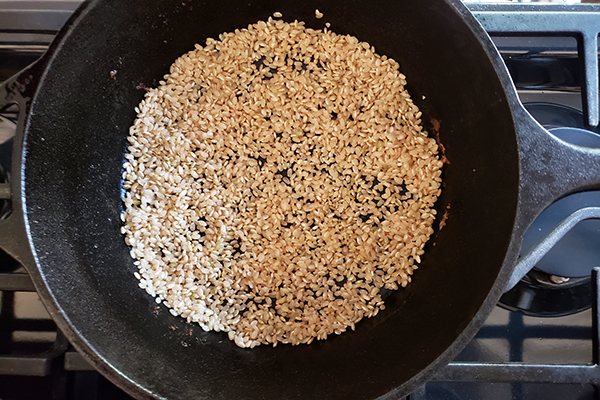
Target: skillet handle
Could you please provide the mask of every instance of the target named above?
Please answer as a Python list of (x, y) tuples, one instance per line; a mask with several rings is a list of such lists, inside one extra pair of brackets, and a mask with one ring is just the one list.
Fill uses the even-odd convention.
[(554, 201), (572, 193), (585, 190), (600, 188), (600, 149), (577, 146), (564, 141), (553, 135), (540, 125), (523, 107), (519, 105), (515, 111), (515, 117), (520, 155), (520, 168), (519, 223), (524, 224), (528, 227), (539, 214)]
[(12, 158), (7, 183), (0, 184), (0, 199), (11, 201), (11, 212), (6, 218), (0, 220), (0, 247), (28, 269), (35, 265), (27, 234), (23, 210), (23, 201), (21, 191), (21, 173), (24, 139), (24, 130), (31, 100), (39, 82), (39, 78), (46, 64), (43, 58), (4, 82), (0, 87), (0, 110), (5, 110), (9, 107), (18, 106), (18, 113), (16, 133), (12, 140)]
[[(519, 203), (515, 231), (524, 232), (541, 212), (553, 202), (571, 193), (591, 189), (600, 188), (600, 149), (577, 146), (561, 140), (542, 127), (521, 105), (515, 112), (515, 116), (520, 154), (520, 180)], [(586, 219), (600, 219), (600, 207), (589, 207), (576, 211), (567, 218), (517, 263), (505, 291), (511, 290), (525, 274), (572, 228), (579, 222)]]

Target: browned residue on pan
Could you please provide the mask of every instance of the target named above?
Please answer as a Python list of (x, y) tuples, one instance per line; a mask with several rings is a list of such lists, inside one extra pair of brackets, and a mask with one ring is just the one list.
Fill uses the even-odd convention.
[(446, 156), (446, 150), (440, 139), (440, 121), (434, 118), (431, 120), (433, 132), (439, 148), (440, 160), (445, 164), (443, 165), (451, 164)]
[(143, 83), (139, 83), (136, 87), (137, 90), (141, 90), (142, 89), (146, 91), (147, 92), (151, 90), (152, 89), (148, 87)]
[(451, 206), (452, 205), (448, 204), (443, 214), (439, 223), (439, 230), (441, 230), (446, 224), (447, 218), (448, 220), (449, 213)]
[[(439, 150), (440, 160), (446, 165), (451, 163), (446, 156), (446, 150), (440, 139), (440, 127), (441, 125), (439, 120), (434, 118), (431, 120), (433, 133), (438, 144)], [(439, 222), (439, 230), (441, 230), (446, 224), (451, 206), (450, 204), (447, 204), (443, 214)]]

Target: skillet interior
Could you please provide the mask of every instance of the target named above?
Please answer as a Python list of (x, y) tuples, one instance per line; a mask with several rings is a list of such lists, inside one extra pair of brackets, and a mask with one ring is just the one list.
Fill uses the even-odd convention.
[[(94, 358), (95, 365), (136, 396), (152, 394), (173, 398), (374, 398), (402, 385), (427, 367), (449, 348), (485, 303), (500, 270), (510, 241), (518, 196), (518, 153), (511, 111), (502, 86), (487, 55), (467, 25), (448, 2), (439, 0), (331, 1), (180, 0), (176, 1), (130, 0), (126, 2), (97, 0), (88, 5), (55, 51), (32, 104), (26, 134), (23, 184), (29, 232), (39, 271), (50, 294), (44, 299), (49, 308), (62, 314), (58, 324), (82, 337), (70, 339)], [(275, 10), (283, 13), (285, 20), (302, 19), (311, 27), (322, 28), (327, 20), (337, 33), (350, 33), (373, 44), (379, 53), (395, 58), (407, 76), (412, 97), (423, 112), (425, 124), (430, 132), (439, 126), (439, 136), (450, 162), (443, 171), (444, 191), (437, 205), (440, 215), (449, 210), (445, 228), (436, 230), (412, 284), (391, 296), (383, 313), (358, 325), (356, 331), (306, 346), (261, 347), (251, 350), (239, 349), (222, 334), (205, 332), (170, 315), (164, 308), (155, 316), (153, 300), (137, 286), (133, 264), (120, 232), (122, 162), (128, 129), (135, 117), (133, 109), (144, 96), (137, 84), (155, 85), (176, 57), (193, 48), (194, 43), (269, 17)], [(315, 7), (326, 15), (320, 21), (314, 17)], [(413, 388), (409, 383), (399, 393)], [(116, 69), (115, 80), (109, 74)]]

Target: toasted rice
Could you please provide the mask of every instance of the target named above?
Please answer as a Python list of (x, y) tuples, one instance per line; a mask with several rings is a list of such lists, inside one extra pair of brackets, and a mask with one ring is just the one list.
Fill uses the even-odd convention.
[(375, 53), (374, 47), (351, 36), (306, 28), (302, 22), (287, 23), (270, 18), (231, 33), (225, 33), (177, 59), (157, 88), (149, 90), (137, 109), (137, 118), (130, 130), (130, 145), (124, 166), (125, 209), (122, 230), (138, 271), (139, 286), (180, 316), (208, 330), (223, 331), (240, 347), (253, 347), (260, 344), (307, 343), (352, 329), (362, 318), (375, 316), (384, 306), (380, 291), (407, 285), (422, 256), (436, 213), (433, 206), (440, 193), (442, 163), (438, 156), (438, 145), (421, 127), (421, 113), (405, 90), (406, 78), (398, 70), (398, 62)]

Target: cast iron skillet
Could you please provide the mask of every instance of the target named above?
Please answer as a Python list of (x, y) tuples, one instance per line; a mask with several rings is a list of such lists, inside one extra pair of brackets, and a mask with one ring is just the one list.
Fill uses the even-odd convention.
[[(597, 184), (600, 179), (600, 157), (592, 151), (567, 145), (545, 132), (522, 108), (500, 57), (482, 28), (458, 0), (305, 0), (221, 0), (217, 1), (95, 0), (80, 7), (40, 62), (11, 80), (2, 89), (3, 103), (16, 102), (22, 107), (12, 175), (13, 213), (2, 222), (1, 246), (24, 263), (54, 320), (76, 348), (101, 372), (135, 397), (183, 399), (393, 398), (410, 393), (454, 357), (473, 336), (500, 297), (516, 260), (524, 230), (538, 213), (556, 197)], [(357, 325), (356, 331), (308, 345), (239, 349), (221, 333), (205, 333), (168, 313), (136, 285), (133, 263), (120, 231), (122, 165), (128, 129), (134, 119), (134, 108), (145, 94), (139, 85), (155, 86), (174, 59), (208, 37), (265, 19), (276, 11), (282, 12), (285, 20), (299, 19), (318, 29), (328, 21), (336, 32), (352, 34), (373, 44), (379, 52), (397, 60), (408, 77), (408, 89), (423, 112), (426, 128), (443, 143), (449, 163), (443, 170), (444, 190), (437, 206), (440, 214), (449, 213), (443, 229), (438, 224), (412, 284), (389, 297), (386, 311)], [(326, 15), (319, 21), (314, 16), (316, 7)]]

